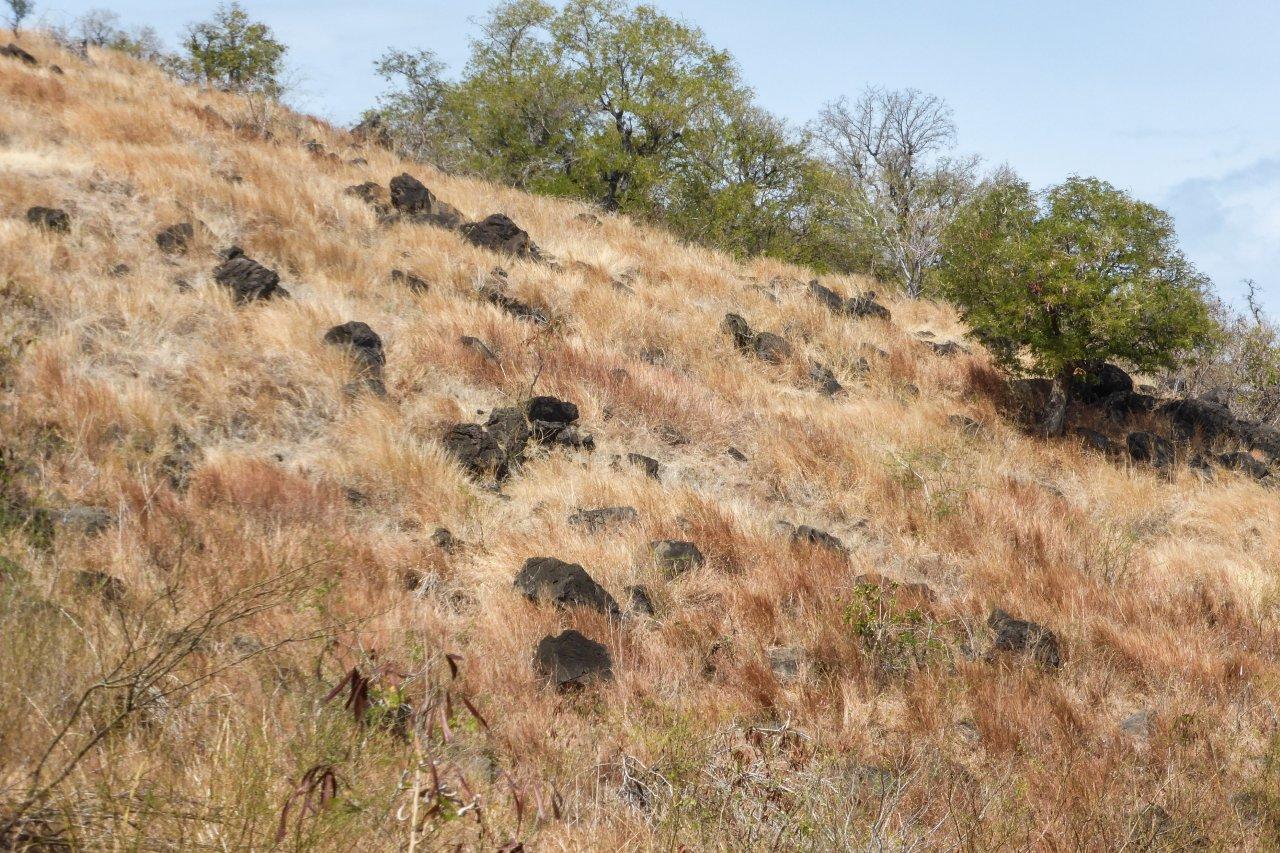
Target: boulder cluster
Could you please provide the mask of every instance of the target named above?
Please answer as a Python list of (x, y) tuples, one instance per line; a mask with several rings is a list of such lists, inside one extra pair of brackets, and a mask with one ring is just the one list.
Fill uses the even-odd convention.
[(545, 260), (543, 254), (527, 233), (505, 214), (494, 213), (478, 221), (468, 222), (457, 208), (440, 199), (418, 179), (406, 172), (390, 179), (387, 188), (371, 180), (348, 187), (346, 193), (359, 198), (374, 208), (382, 224), (409, 223), (426, 224), (457, 231), (471, 244), (499, 253), (530, 260)]
[(848, 298), (842, 296), (834, 290), (819, 283), (816, 278), (808, 283), (808, 294), (833, 313), (858, 318), (873, 318), (887, 321), (891, 319), (891, 314), (888, 308), (876, 301), (876, 293), (871, 291)]
[(524, 459), (524, 453), (530, 443), (588, 450), (594, 450), (594, 438), (576, 425), (579, 415), (577, 405), (551, 396), (537, 396), (516, 407), (504, 407), (493, 409), (484, 425), (472, 423), (455, 424), (446, 430), (444, 440), (446, 452), (463, 466), (474, 478), (504, 480)]

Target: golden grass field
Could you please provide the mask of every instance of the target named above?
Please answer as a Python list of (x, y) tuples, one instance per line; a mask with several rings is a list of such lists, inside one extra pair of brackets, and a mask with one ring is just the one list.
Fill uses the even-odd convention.
[[(766, 260), (740, 262), (622, 218), (579, 222), (586, 207), (435, 172), (303, 116), (177, 85), (153, 67), (100, 51), (86, 64), (31, 34), (21, 44), (66, 74), (0, 57), (0, 253), (4, 482), (17, 507), (106, 507), (115, 519), (103, 530), (9, 519), (0, 531), (0, 818), (14, 847), (84, 849), (531, 850), (1276, 850), (1280, 831), (1280, 503), (1275, 492), (1229, 471), (1207, 483), (1183, 469), (1168, 477), (1024, 434), (997, 410), (998, 375), (980, 349), (941, 358), (915, 338), (960, 339), (964, 331), (948, 306), (884, 297), (892, 322), (835, 317), (804, 293), (810, 272)], [(470, 478), (443, 452), (442, 433), (532, 392), (575, 401), (596, 450), (539, 450), (495, 492)], [(501, 258), (431, 225), (385, 225), (345, 187), (410, 171), (470, 219), (508, 213), (558, 265)], [(624, 605), (626, 585), (649, 585), (657, 615), (623, 619), (525, 601), (511, 580), (531, 555), (578, 562)], [(551, 690), (531, 666), (539, 639), (572, 627), (610, 648), (615, 678), (570, 693)], [(385, 341), (387, 397), (348, 393), (353, 367), (322, 335), (345, 320), (366, 321)], [(1053, 672), (1017, 656), (989, 656), (988, 612), (998, 607), (1057, 632), (1065, 663)], [(234, 243), (278, 273), (294, 298), (238, 306), (211, 278), (218, 250)], [(792, 360), (775, 366), (737, 352), (719, 322), (731, 310), (791, 341)], [(476, 292), (494, 265), (509, 270), (511, 292), (560, 318), (546, 330), (499, 312)], [(669, 580), (649, 564), (646, 547), (652, 538), (690, 539), (708, 558), (703, 567)], [(575, 508), (633, 505), (640, 521), (591, 533), (566, 521)], [(154, 233), (181, 220), (203, 222), (190, 253), (173, 260), (157, 250)], [(849, 555), (791, 542), (777, 522), (814, 525), (843, 539)], [(937, 600), (917, 603), (854, 581), (866, 573), (930, 586)], [(26, 223), (32, 204), (69, 210), (70, 233), (46, 233)], [(829, 364), (848, 391), (828, 399), (807, 378), (811, 359)], [(369, 681), (366, 702), (324, 698), (354, 669)], [(659, 460), (661, 480), (613, 458), (633, 451)], [(821, 278), (846, 296), (877, 285), (864, 279)], [(389, 280), (393, 267), (427, 280), (425, 294)], [(498, 355), (490, 363), (458, 341), (478, 336)], [(776, 674), (769, 661), (780, 647), (800, 665)], [(449, 552), (431, 541), (440, 525), (463, 543)], [(957, 413), (983, 423), (975, 434), (948, 422)], [(314, 137), (341, 162), (308, 152)]]

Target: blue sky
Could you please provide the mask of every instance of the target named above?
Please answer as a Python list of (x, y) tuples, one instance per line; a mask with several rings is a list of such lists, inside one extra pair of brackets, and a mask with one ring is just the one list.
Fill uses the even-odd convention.
[[(737, 0), (660, 0), (655, 4), (702, 27), (713, 44), (732, 51), (764, 106), (798, 124), (812, 118), (824, 102), (870, 84), (924, 89), (942, 96), (954, 107), (962, 151), (979, 153), (990, 163), (1007, 163), (1038, 187), (1074, 174), (1101, 176), (1174, 214), (1186, 253), (1232, 298), (1244, 277), (1258, 281), (1271, 314), (1280, 316), (1280, 111), (1274, 104), (1280, 85), (1280, 54), (1273, 43), (1280, 32), (1280, 4), (1274, 0), (1143, 0), (862, 2), (802, 0), (750, 4)], [(463, 64), (474, 26), (469, 19), (484, 13), (487, 3), (368, 1), (360, 5), (330, 0), (243, 0), (242, 6), (274, 28), (290, 48), (290, 62), (301, 78), (300, 108), (345, 123), (374, 101), (382, 83), (372, 74), (372, 62), (385, 47), (430, 47), (454, 70)], [(50, 23), (67, 22), (92, 7), (111, 7), (129, 24), (151, 24), (172, 46), (186, 23), (208, 16), (214, 2), (38, 0), (37, 15)]]

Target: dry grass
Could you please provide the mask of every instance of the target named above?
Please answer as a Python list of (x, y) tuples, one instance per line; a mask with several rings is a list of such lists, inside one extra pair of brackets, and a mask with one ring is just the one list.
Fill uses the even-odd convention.
[[(940, 359), (912, 339), (923, 328), (945, 339), (963, 332), (946, 306), (892, 301), (893, 323), (833, 318), (803, 294), (807, 272), (764, 260), (742, 264), (617, 217), (597, 228), (574, 219), (581, 207), (407, 165), (302, 116), (274, 115), (270, 141), (228, 126), (249, 113), (236, 99), (180, 88), (150, 68), (104, 53), (88, 66), (29, 36), (31, 51), (66, 68), (65, 77), (0, 59), (0, 279), (5, 301), (3, 432), (9, 476), (30, 503), (110, 507), (119, 521), (97, 535), (6, 526), (2, 553), (13, 562), (0, 621), (0, 793), (7, 808), (24, 799), (33, 766), (82, 693), (142, 641), (164, 645), (183, 622), (283, 572), (306, 572), (305, 592), (214, 629), (156, 685), (173, 696), (108, 728), (120, 698), (101, 690), (66, 738), (96, 744), (34, 808), (28, 833), (57, 833), (77, 847), (258, 849), (273, 846), (281, 809), (309, 769), (333, 766), (338, 796), (313, 815), (296, 798), (281, 846), (300, 849), (495, 848), (516, 838), (537, 849), (1091, 849), (1275, 848), (1280, 822), (1277, 726), (1280, 500), (1235, 474), (1208, 485), (1184, 472), (1170, 480), (1023, 436), (996, 413), (991, 368), (981, 353)], [(470, 217), (507, 212), (562, 266), (507, 262), (513, 292), (563, 319), (545, 333), (478, 300), (474, 288), (501, 259), (431, 226), (384, 226), (343, 187), (409, 170)], [(442, 426), (522, 398), (536, 375), (536, 391), (576, 401), (598, 449), (535, 457), (496, 495), (469, 481), (438, 443)], [(526, 603), (510, 586), (523, 559), (537, 554), (579, 562), (616, 596), (637, 581), (654, 589), (658, 618), (618, 621)], [(569, 626), (608, 644), (615, 658), (614, 682), (561, 696), (540, 685), (529, 664), (538, 639)], [(992, 606), (1044, 623), (1061, 636), (1066, 664), (1054, 674), (1020, 661), (985, 661)], [(365, 320), (385, 339), (387, 399), (347, 396), (348, 365), (320, 339), (330, 324)], [(295, 299), (237, 308), (212, 282), (213, 252), (233, 242), (280, 273)], [(354, 667), (373, 678), (370, 701), (385, 718), (402, 697), (420, 711), (450, 693), (450, 709), (408, 726), (362, 726), (326, 695)], [(793, 342), (794, 362), (773, 367), (741, 356), (717, 327), (728, 310)], [(645, 543), (658, 536), (694, 539), (709, 559), (701, 570), (667, 581), (645, 564)], [(938, 597), (922, 611), (866, 606), (860, 573), (928, 583)], [(575, 507), (634, 505), (639, 524), (591, 534), (565, 521)], [(157, 253), (152, 234), (184, 218), (204, 223), (191, 254), (175, 263)], [(848, 558), (788, 543), (777, 520), (829, 529), (851, 546)], [(74, 216), (70, 235), (36, 234), (22, 218), (31, 204), (65, 206)], [(830, 364), (849, 392), (829, 401), (805, 379), (810, 358)], [(413, 831), (413, 790), (429, 791), (432, 761), (456, 799), (421, 797), (422, 832)], [(124, 600), (107, 601), (76, 582), (88, 570), (122, 581)], [(768, 654), (779, 645), (802, 650), (799, 677), (776, 677)], [(610, 461), (631, 451), (659, 459), (661, 482)], [(431, 284), (423, 295), (391, 283), (391, 268), (409, 269)], [(361, 167), (318, 160), (300, 144), (312, 137)], [(499, 357), (492, 365), (457, 343), (461, 334), (482, 337)], [(443, 524), (466, 544), (445, 554), (429, 538)], [(855, 368), (864, 343), (883, 351), (863, 377)], [(985, 423), (978, 436), (947, 423), (958, 412)], [(1136, 712), (1150, 713), (1145, 735), (1120, 728)], [(454, 683), (444, 654), (462, 656)], [(489, 728), (461, 706), (468, 696)], [(833, 280), (846, 293), (868, 282)]]

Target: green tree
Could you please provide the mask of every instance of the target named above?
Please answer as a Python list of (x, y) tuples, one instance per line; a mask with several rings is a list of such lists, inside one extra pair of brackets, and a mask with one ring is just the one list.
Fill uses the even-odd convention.
[(1048, 434), (1062, 433), (1072, 374), (1109, 360), (1122, 360), (1140, 371), (1172, 367), (1183, 354), (1209, 340), (1214, 327), (1206, 303), (1208, 284), (1178, 249), (1171, 217), (1098, 179), (1073, 177), (1037, 196), (1023, 181), (1008, 181), (993, 188), (966, 206), (946, 231), (938, 280), (940, 292), (960, 307), (965, 320), (1008, 370), (1052, 376), (1055, 387), (1045, 421)]
[(190, 25), (183, 42), (184, 55), (179, 59), (177, 71), (189, 81), (231, 92), (253, 92), (278, 98), (283, 89), (281, 77), (286, 46), (276, 39), (267, 25), (253, 21), (237, 2), (218, 7), (209, 21)]

